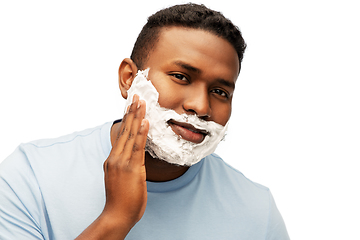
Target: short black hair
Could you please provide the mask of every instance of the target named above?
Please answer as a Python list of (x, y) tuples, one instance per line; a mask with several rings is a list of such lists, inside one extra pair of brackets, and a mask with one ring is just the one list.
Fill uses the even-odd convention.
[(208, 31), (228, 41), (236, 50), (239, 60), (240, 68), (246, 46), (245, 42), (238, 27), (234, 25), (231, 21), (223, 16), (222, 13), (212, 10), (203, 5), (188, 3), (189, 4), (176, 5), (159, 11), (149, 17), (147, 22), (142, 29), (135, 43), (130, 57), (141, 71), (150, 54), (151, 50), (153, 50), (158, 40), (160, 34), (160, 30), (164, 27), (169, 27), (174, 26), (183, 27)]

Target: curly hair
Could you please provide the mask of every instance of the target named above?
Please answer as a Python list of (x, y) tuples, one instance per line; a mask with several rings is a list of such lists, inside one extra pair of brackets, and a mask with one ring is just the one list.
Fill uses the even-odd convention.
[(233, 46), (237, 53), (239, 60), (240, 68), (246, 46), (245, 42), (238, 27), (233, 24), (230, 20), (224, 17), (221, 13), (210, 9), (203, 5), (188, 3), (190, 4), (177, 5), (161, 10), (150, 16), (147, 22), (142, 29), (135, 43), (131, 54), (131, 58), (139, 69), (143, 69), (144, 65), (155, 46), (159, 38), (161, 28), (173, 26), (183, 27), (208, 31), (228, 41)]

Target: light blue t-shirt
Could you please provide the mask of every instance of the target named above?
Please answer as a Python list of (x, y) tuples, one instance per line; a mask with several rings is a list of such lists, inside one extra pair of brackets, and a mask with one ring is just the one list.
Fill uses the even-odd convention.
[[(105, 195), (103, 165), (111, 150), (110, 134), (111, 122), (98, 127), (78, 132), (55, 139), (36, 141), (20, 145), (0, 166), (0, 239), (7, 240), (57, 239), (61, 240), (74, 239), (101, 214), (105, 203)], [(249, 180), (241, 173), (228, 165), (217, 155), (212, 154), (193, 166), (182, 176), (174, 180), (166, 182), (147, 182), (148, 200), (145, 214), (129, 233), (126, 239), (154, 239), (158, 240), (181, 239), (211, 239), (278, 240), (289, 239), (282, 217), (277, 209), (269, 189)]]

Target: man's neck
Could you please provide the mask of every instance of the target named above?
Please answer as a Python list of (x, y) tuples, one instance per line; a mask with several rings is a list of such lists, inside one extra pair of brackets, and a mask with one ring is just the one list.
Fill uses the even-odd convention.
[(148, 181), (156, 182), (160, 182), (169, 181), (177, 178), (183, 175), (189, 168), (188, 166), (181, 166), (173, 164), (171, 164), (165, 161), (155, 158), (151, 157), (151, 155), (147, 152), (146, 151), (145, 156), (146, 175)]

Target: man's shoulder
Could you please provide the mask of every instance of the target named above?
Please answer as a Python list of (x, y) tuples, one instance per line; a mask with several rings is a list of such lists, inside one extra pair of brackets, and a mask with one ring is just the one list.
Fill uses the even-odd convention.
[(110, 135), (111, 122), (108, 122), (99, 126), (75, 132), (55, 138), (47, 139), (42, 139), (20, 144), (13, 153), (8, 156), (1, 164), (2, 171), (6, 171), (6, 169), (13, 169), (18, 171), (28, 165), (34, 171), (48, 167), (60, 170), (64, 165), (72, 163), (76, 160), (80, 163), (93, 159), (104, 158), (109, 154), (111, 148)]
[(31, 148), (31, 147), (36, 148), (46, 148), (58, 145), (63, 145), (70, 144), (74, 142), (79, 138), (85, 139), (89, 139), (93, 137), (101, 137), (101, 135), (99, 135), (104, 128), (108, 128), (108, 130), (111, 123), (112, 122), (108, 122), (101, 125), (94, 127), (85, 129), (80, 131), (76, 131), (72, 133), (60, 136), (55, 138), (51, 138), (34, 140), (30, 142), (26, 143), (22, 143), (20, 146), (22, 147)]

